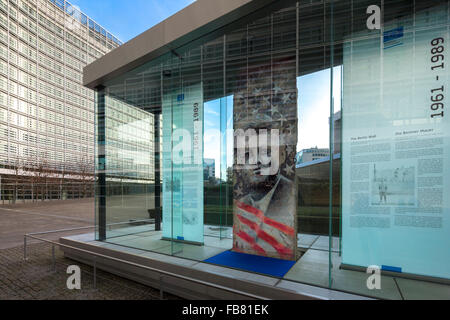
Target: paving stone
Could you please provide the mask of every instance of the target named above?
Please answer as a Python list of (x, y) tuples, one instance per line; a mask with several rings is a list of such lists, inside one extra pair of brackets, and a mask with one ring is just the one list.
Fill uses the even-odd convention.
[[(56, 273), (52, 270), (51, 245), (47, 244), (33, 244), (28, 246), (28, 261), (23, 261), (23, 246), (0, 250), (0, 300), (159, 300), (159, 290), (125, 279), (97, 269), (97, 289), (94, 289), (93, 276), (93, 270), (91, 266), (81, 264), (64, 257), (63, 253), (59, 249), (55, 250)], [(81, 270), (81, 290), (70, 290), (65, 286), (68, 276), (66, 272), (68, 265), (79, 265)], [(181, 299), (172, 295), (165, 294), (165, 299)]]

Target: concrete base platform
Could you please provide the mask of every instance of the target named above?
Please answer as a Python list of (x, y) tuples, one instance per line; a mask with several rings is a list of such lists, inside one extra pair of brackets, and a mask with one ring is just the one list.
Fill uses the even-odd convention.
[[(73, 247), (128, 261), (173, 273), (193, 278), (271, 299), (318, 299), (335, 300), (354, 299), (358, 300), (367, 298), (355, 295), (303, 284), (285, 279), (279, 279), (266, 276), (209, 264), (180, 257), (173, 256), (126, 247), (116, 244), (95, 241), (93, 233), (89, 234), (60, 238), (60, 243)], [(206, 285), (192, 282), (165, 275), (161, 275), (157, 272), (144, 269), (103, 258), (96, 258), (96, 266), (100, 269), (158, 289), (162, 287), (164, 291), (187, 299), (240, 300), (249, 298), (243, 295), (232, 293)], [(90, 254), (67, 248), (62, 248), (66, 257), (91, 265), (93, 264), (94, 256)]]

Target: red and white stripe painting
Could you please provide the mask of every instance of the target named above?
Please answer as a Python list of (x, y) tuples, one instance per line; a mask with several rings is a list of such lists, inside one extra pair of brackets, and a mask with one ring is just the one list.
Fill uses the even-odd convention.
[(235, 241), (233, 251), (246, 252), (250, 251), (258, 255), (273, 257), (277, 257), (282, 259), (291, 260), (295, 258), (295, 252), (286, 245), (286, 239), (291, 239), (295, 237), (295, 229), (289, 226), (265, 216), (262, 211), (254, 207), (239, 201), (235, 201), (235, 216), (237, 220), (234, 226)]

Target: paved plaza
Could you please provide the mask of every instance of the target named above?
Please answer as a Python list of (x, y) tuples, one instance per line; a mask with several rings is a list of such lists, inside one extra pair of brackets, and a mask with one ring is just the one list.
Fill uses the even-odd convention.
[[(56, 272), (53, 268), (52, 259), (52, 249), (50, 244), (30, 240), (27, 249), (28, 261), (23, 260), (23, 236), (27, 233), (41, 232), (53, 230), (90, 226), (94, 225), (94, 199), (75, 200), (22, 204), (7, 206), (0, 206), (0, 300), (145, 300), (160, 299), (160, 291), (97, 269), (96, 289), (94, 290), (93, 267), (65, 258), (59, 249), (55, 250)], [(81, 290), (67, 290), (66, 282), (69, 275), (66, 273), (68, 265), (78, 265), (81, 269)], [(45, 239), (57, 240), (63, 235), (71, 235), (90, 232), (94, 229), (59, 233), (46, 235)], [(165, 294), (163, 299), (179, 299), (171, 295)]]

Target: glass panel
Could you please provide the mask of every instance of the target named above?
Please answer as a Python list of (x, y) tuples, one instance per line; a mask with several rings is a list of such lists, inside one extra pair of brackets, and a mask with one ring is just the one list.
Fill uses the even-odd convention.
[[(231, 249), (232, 229), (232, 204), (231, 200), (232, 184), (232, 176), (230, 176), (232, 168), (232, 159), (227, 152), (231, 150), (232, 155), (232, 143), (233, 139), (232, 130), (232, 122), (228, 121), (232, 116), (232, 97), (224, 97), (205, 103), (204, 116), (205, 121), (204, 160), (204, 173), (205, 217), (205, 246), (209, 246), (226, 249)], [(227, 143), (231, 141), (230, 146), (227, 151)]]
[(107, 84), (106, 88), (97, 92), (97, 160), (97, 208), (98, 239), (130, 247), (141, 248), (158, 248), (167, 247), (171, 243), (164, 241), (157, 241), (151, 242), (145, 241), (140, 237), (148, 232), (161, 233), (161, 173), (160, 169), (161, 131), (161, 59), (140, 68)]
[(231, 240), (223, 240), (223, 235), (230, 231), (231, 223), (227, 224), (226, 207), (226, 199), (227, 185), (225, 171), (226, 173), (226, 152), (225, 148), (226, 142), (226, 104), (224, 80), (224, 37), (220, 37), (202, 46), (202, 71), (204, 88), (204, 128), (205, 132), (204, 145), (204, 174), (205, 226), (205, 246), (229, 249), (231, 246)]
[[(401, 1), (389, 2), (345, 1), (337, 4), (335, 31), (344, 43), (335, 47), (334, 58), (343, 65), (342, 89), (342, 174), (341, 182), (342, 198), (342, 255), (336, 258), (332, 271), (333, 288), (386, 299), (448, 298), (448, 285), (450, 258), (447, 244), (449, 239), (448, 220), (449, 203), (445, 196), (450, 182), (448, 169), (449, 125), (446, 115), (446, 89), (449, 79), (449, 72), (443, 61), (450, 38), (449, 30), (448, 1)], [(362, 11), (374, 3), (380, 8), (381, 20), (380, 29), (369, 30), (365, 22), (369, 16)], [(342, 15), (353, 16), (353, 31), (342, 32), (344, 21), (338, 18)]]
[(233, 169), (232, 171), (234, 156), (234, 136), (232, 128), (233, 128), (233, 114), (234, 110), (233, 106), (234, 96), (228, 96), (221, 99), (221, 158), (220, 162), (221, 198), (221, 226), (220, 239), (225, 239), (226, 243), (225, 247), (231, 249), (232, 245), (229, 240), (232, 240), (233, 212)]
[(220, 179), (221, 174), (220, 170), (221, 166), (221, 119), (221, 103), (222, 99), (217, 99), (205, 103), (204, 108), (204, 129), (205, 133), (204, 140), (204, 200), (206, 225), (211, 225), (210, 231), (216, 231), (221, 229), (222, 223)]
[[(298, 66), (296, 85), (298, 91), (297, 106), (298, 119), (296, 125), (298, 129), (296, 146), (297, 152), (295, 158), (297, 193), (296, 210), (297, 214), (299, 259), (284, 277), (286, 279), (325, 287), (329, 287), (330, 254), (329, 250), (335, 250), (336, 242), (336, 229), (331, 235), (329, 231), (333, 221), (330, 221), (330, 121), (331, 117), (330, 110), (331, 75), (330, 48), (325, 39), (329, 33), (329, 6), (320, 1), (316, 3), (300, 3), (297, 12), (298, 21), (302, 22), (297, 25)], [(330, 239), (334, 240), (330, 249)]]

